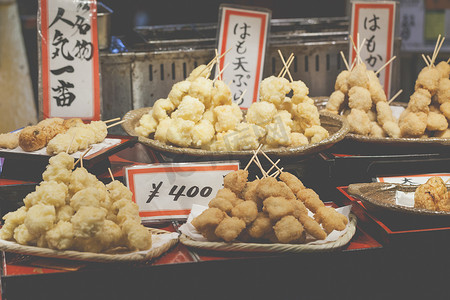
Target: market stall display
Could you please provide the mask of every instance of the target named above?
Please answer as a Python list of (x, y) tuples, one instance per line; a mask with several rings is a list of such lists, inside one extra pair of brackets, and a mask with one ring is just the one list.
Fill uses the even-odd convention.
[[(139, 260), (151, 258), (152, 243), (153, 239), (151, 231), (142, 225), (139, 215), (139, 208), (132, 200), (132, 192), (119, 181), (114, 180), (105, 185), (81, 166), (73, 170), (76, 164), (73, 157), (63, 152), (50, 158), (50, 162), (42, 176), (44, 180), (29, 194), (23, 200), (24, 206), (3, 216), (4, 224), (0, 231), (1, 242), (0, 247), (4, 250), (20, 250), (37, 255), (76, 258), (90, 260), (114, 260), (114, 255), (119, 255), (117, 260)], [(173, 246), (172, 238), (165, 241)], [(93, 254), (111, 254), (106, 257)], [(143, 252), (137, 255), (129, 255), (137, 252)], [(65, 251), (71, 251), (68, 255)]]

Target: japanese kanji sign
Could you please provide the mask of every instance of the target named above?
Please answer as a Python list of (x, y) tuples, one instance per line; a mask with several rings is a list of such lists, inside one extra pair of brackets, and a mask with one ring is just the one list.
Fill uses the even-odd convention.
[(193, 204), (205, 205), (207, 206), (210, 200), (215, 197), (217, 191), (223, 187), (223, 178), (228, 173), (239, 169), (239, 162), (230, 161), (230, 162), (183, 163), (165, 164), (154, 164), (142, 166), (136, 166), (125, 169), (125, 173), (127, 185), (133, 193), (133, 200), (138, 204), (141, 218), (148, 220), (173, 219), (176, 218), (187, 218)]
[(241, 108), (247, 108), (258, 99), (259, 85), (262, 77), (267, 37), (269, 28), (271, 13), (267, 10), (251, 10), (233, 7), (229, 7), (222, 5), (219, 23), (219, 29), (218, 48), (219, 54), (224, 53), (231, 49), (219, 62), (219, 68), (216, 68), (216, 74), (219, 74), (219, 69), (223, 71), (222, 78), (230, 87), (233, 97), (233, 101), (238, 104)]
[(87, 120), (100, 120), (99, 68), (96, 13), (97, 9), (95, 0), (40, 0), (40, 21), (41, 57), (42, 113), (44, 118), (55, 117), (60, 117), (64, 118), (77, 117)]
[[(395, 13), (396, 3), (393, 1), (381, 1), (376, 2), (352, 2), (351, 35), (356, 44), (358, 35), (361, 43), (365, 40), (364, 44), (361, 49), (360, 54), (362, 61), (366, 64), (367, 68), (376, 71), (392, 58), (393, 54), (395, 23)], [(384, 86), (385, 92), (389, 100), (391, 82), (392, 64), (388, 64), (379, 74), (380, 83)], [(356, 57), (356, 52), (350, 43), (350, 53), (349, 55), (351, 63)]]

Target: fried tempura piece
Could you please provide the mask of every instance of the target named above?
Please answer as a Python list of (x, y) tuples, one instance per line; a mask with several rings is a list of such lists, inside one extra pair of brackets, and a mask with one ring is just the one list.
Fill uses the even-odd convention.
[[(97, 232), (96, 237), (104, 250), (119, 246), (124, 234), (123, 233), (119, 225), (118, 225), (112, 221), (106, 219), (99, 231)], [(150, 239), (151, 242), (151, 237), (142, 237), (145, 239)]]
[(153, 117), (153, 109), (148, 112), (148, 113), (143, 115), (140, 119), (138, 124), (139, 125), (134, 128), (135, 130), (140, 136), (147, 137), (152, 133), (156, 131), (159, 121)]
[(114, 180), (107, 184), (106, 187), (109, 193), (111, 201), (114, 202), (122, 199), (126, 199), (130, 201), (132, 201), (132, 192), (121, 182), (117, 180)]
[(260, 84), (260, 97), (261, 101), (264, 101), (272, 103), (276, 106), (278, 106), (283, 102), (286, 95), (290, 92), (291, 88), (289, 81), (285, 78), (281, 77), (270, 76), (262, 80)]
[(246, 184), (248, 176), (248, 171), (244, 170), (236, 170), (238, 171), (233, 171), (227, 174), (224, 178), (224, 187), (227, 188), (233, 192), (237, 195), (240, 195)]
[(152, 115), (155, 120), (159, 122), (162, 120), (170, 117), (170, 115), (175, 108), (174, 104), (168, 99), (164, 98), (163, 98), (156, 100), (154, 104), (152, 110)]
[(315, 215), (314, 213), (314, 218), (317, 222), (321, 224), (327, 234), (331, 233), (334, 230), (340, 231), (344, 230), (348, 222), (347, 217), (337, 212), (334, 208), (326, 206), (322, 206), (316, 210)]
[(415, 90), (420, 89), (425, 89), (429, 91), (432, 96), (436, 93), (438, 86), (439, 80), (441, 77), (439, 70), (434, 67), (425, 67), (419, 72), (415, 85)]
[(436, 66), (436, 68), (440, 74), (441, 78), (449, 78), (450, 72), (450, 65), (445, 61), (440, 61)]
[(215, 235), (221, 239), (222, 239), (227, 242), (229, 242), (236, 239), (246, 227), (246, 225), (244, 221), (236, 217), (225, 217), (216, 228), (215, 231)]
[[(192, 220), (191, 224), (203, 235), (206, 231), (211, 229), (215, 230), (215, 229), (220, 222), (225, 218), (226, 214), (221, 210), (213, 207), (214, 208), (209, 208), (205, 210), (198, 216)], [(204, 237), (208, 238), (207, 236)]]
[(4, 240), (11, 240), (13, 237), (14, 232), (15, 228), (16, 228), (24, 223), (25, 218), (27, 214), (27, 209), (24, 205), (17, 210), (12, 212), (9, 212), (3, 216), (4, 223), (0, 230), (0, 238)]
[(265, 129), (255, 124), (252, 124), (244, 122), (238, 124), (236, 128), (236, 132), (234, 138), (237, 138), (233, 142), (236, 144), (238, 149), (243, 150), (257, 149), (260, 144), (262, 139), (266, 133)]
[(212, 106), (214, 107), (224, 105), (231, 105), (232, 103), (232, 95), (231, 91), (229, 87), (224, 81), (220, 80), (216, 80), (214, 83), (214, 87), (212, 93)]
[(70, 176), (72, 172), (74, 165), (74, 158), (70, 155), (65, 152), (60, 153), (51, 157), (45, 171), (43, 172), (42, 177), (45, 181), (54, 181), (59, 183), (63, 183), (68, 185), (70, 181)]
[(340, 90), (335, 90), (330, 96), (328, 101), (326, 105), (326, 110), (333, 113), (338, 114), (339, 114), (345, 101), (345, 94)]
[[(302, 224), (307, 233), (308, 233), (315, 238), (319, 240), (323, 240), (327, 237), (327, 233), (324, 230), (316, 220), (310, 217), (309, 217), (307, 213), (302, 213), (302, 215), (301, 213), (297, 219), (302, 223)], [(302, 202), (300, 201), (296, 201), (300, 203)]]
[(200, 120), (205, 110), (205, 105), (196, 98), (186, 95), (182, 100), (177, 109), (172, 113), (171, 117), (172, 119), (179, 118), (192, 121), (196, 123)]
[(70, 222), (71, 218), (74, 214), (75, 212), (73, 208), (69, 205), (65, 205), (56, 209), (56, 222), (62, 221), (66, 221)]
[(267, 177), (260, 180), (257, 189), (257, 196), (263, 200), (273, 196), (274, 197), (281, 197), (285, 198), (289, 200), (295, 199), (295, 196), (289, 187), (283, 182), (281, 182), (272, 177)]
[(290, 141), (292, 142), (288, 145), (291, 147), (297, 147), (304, 146), (309, 144), (309, 140), (308, 139), (304, 134), (297, 132), (291, 132), (290, 137)]
[(168, 141), (167, 136), (167, 132), (168, 130), (171, 126), (173, 122), (173, 120), (169, 118), (168, 118), (161, 121), (160, 122), (155, 132), (154, 138), (159, 141), (163, 143), (165, 143)]
[(297, 80), (290, 83), (290, 86), (293, 92), (292, 98), (291, 99), (294, 104), (302, 103), (302, 102), (310, 100), (309, 99), (308, 95), (309, 93), (309, 89), (306, 84), (302, 81), (301, 80)]
[(442, 104), (446, 102), (450, 102), (450, 80), (447, 76), (447, 78), (443, 78), (439, 80), (439, 83), (437, 93), (436, 95), (438, 103), (441, 104)]
[(370, 131), (370, 122), (371, 122), (367, 113), (362, 110), (358, 109), (352, 109), (347, 117), (350, 127), (350, 131), (361, 135), (368, 135)]
[(147, 250), (151, 248), (152, 244), (151, 232), (139, 222), (132, 220), (127, 220), (122, 226), (122, 230), (125, 236), (126, 236), (127, 244), (128, 249), (135, 250)]
[(308, 138), (311, 144), (316, 143), (318, 143), (323, 140), (329, 137), (329, 132), (323, 127), (319, 125), (313, 125), (310, 127), (305, 129), (304, 135)]
[(216, 132), (225, 132), (231, 130), (235, 130), (238, 124), (242, 121), (243, 117), (242, 113), (239, 107), (234, 103), (231, 105), (224, 105), (216, 107), (213, 110), (216, 121), (214, 125)]
[(399, 127), (401, 131), (401, 137), (418, 137), (422, 136), (425, 132), (427, 124), (427, 113), (423, 112), (417, 112), (415, 113), (408, 110), (410, 109), (406, 109), (400, 117), (399, 122)]
[(208, 144), (213, 140), (215, 132), (214, 126), (212, 125), (210, 121), (206, 120), (201, 120), (196, 124), (195, 124), (193, 128), (191, 133), (192, 139), (192, 146), (196, 148), (201, 148)]
[(259, 211), (260, 209), (261, 211), (263, 203), (261, 202), (265, 199), (258, 197), (258, 188), (259, 180), (256, 180), (247, 182), (244, 188), (241, 193), (242, 198), (247, 201), (252, 201), (256, 203)]
[(65, 250), (70, 249), (73, 245), (74, 239), (74, 235), (73, 224), (67, 221), (59, 221), (53, 228), (46, 232), (45, 236), (48, 247), (53, 249), (60, 250)]
[(367, 74), (367, 72), (366, 65), (363, 63), (359, 63), (351, 70), (347, 80), (349, 87), (359, 86), (367, 89), (369, 85), (369, 78)]
[(243, 201), (232, 208), (231, 213), (231, 217), (236, 217), (244, 221), (246, 225), (247, 225), (254, 221), (256, 218), (258, 214), (258, 210), (257, 205), (255, 202), (251, 201)]
[(255, 220), (248, 226), (248, 230), (247, 231), (250, 236), (257, 239), (261, 238), (268, 232), (272, 229), (272, 223), (267, 213), (263, 212), (259, 212)]
[(387, 102), (387, 98), (383, 87), (380, 82), (378, 78), (372, 70), (368, 70), (367, 72), (369, 79), (369, 90), (373, 103), (376, 104), (379, 102)]
[(372, 101), (370, 93), (367, 89), (359, 86), (353, 86), (349, 91), (348, 96), (349, 94), (348, 104), (351, 109), (359, 109), (365, 112), (367, 112), (371, 109), (372, 105)]
[(325, 206), (323, 202), (321, 201), (319, 196), (314, 190), (307, 188), (300, 190), (297, 194), (296, 193), (297, 198), (302, 201), (309, 210), (314, 213), (320, 208)]
[(233, 204), (228, 199), (220, 197), (216, 197), (212, 199), (211, 199), (208, 204), (208, 207), (212, 208), (213, 207), (217, 208), (227, 213), (230, 213), (233, 208)]
[(350, 71), (346, 70), (342, 70), (338, 75), (335, 82), (335, 88), (336, 92), (338, 90), (342, 92), (343, 94), (347, 94), (348, 92), (349, 87), (348, 84), (348, 78), (350, 74)]
[(72, 225), (73, 223), (74, 235), (75, 237), (86, 238), (93, 237), (100, 229), (105, 219), (107, 212), (105, 209), (97, 207), (82, 206), (74, 215), (71, 219)]
[(4, 133), (0, 134), (0, 148), (13, 149), (17, 148), (19, 145), (19, 133), (17, 132), (11, 132), (9, 133)]
[(14, 229), (14, 232), (13, 237), (16, 242), (23, 245), (31, 245), (35, 244), (36, 240), (36, 236), (31, 234), (28, 230), (24, 223), (20, 225)]
[(37, 186), (35, 191), (27, 195), (23, 200), (24, 204), (28, 208), (38, 203), (59, 207), (65, 205), (66, 198), (68, 195), (68, 190), (67, 186), (63, 183), (58, 183), (55, 181), (43, 181)]
[(246, 117), (246, 121), (249, 123), (255, 124), (262, 127), (266, 125), (271, 123), (273, 118), (277, 112), (276, 106), (270, 102), (262, 101), (260, 102), (255, 102), (251, 104), (247, 111)]
[(285, 216), (292, 214), (294, 211), (294, 207), (292, 203), (290, 201), (283, 197), (269, 197), (263, 201), (263, 211), (267, 213), (272, 221), (276, 221), (280, 219)]
[(295, 217), (291, 216), (285, 216), (278, 221), (273, 227), (275, 234), (277, 238), (280, 243), (295, 243), (302, 240), (302, 236), (304, 230), (302, 225)]
[(186, 80), (175, 83), (174, 85), (173, 85), (171, 90), (168, 95), (168, 99), (172, 102), (175, 107), (179, 107), (178, 106), (183, 98), (183, 97), (187, 95), (190, 88), (191, 82), (191, 81)]
[(288, 172), (281, 172), (280, 176), (279, 177), (292, 191), (295, 195), (301, 190), (303, 190), (305, 187), (301, 181), (294, 175)]
[(47, 205), (40, 203), (38, 203), (29, 208), (24, 219), (24, 223), (30, 233), (31, 234), (37, 236), (44, 233), (48, 230), (53, 227), (56, 217), (55, 207), (51, 205)]
[(450, 211), (450, 202), (447, 188), (442, 178), (437, 176), (433, 176), (424, 184), (418, 186), (415, 192), (414, 197), (415, 204), (413, 205), (417, 208), (422, 208), (430, 210), (443, 211)]
[(201, 77), (207, 78), (211, 75), (210, 74), (211, 69), (205, 65), (204, 64), (200, 64), (202, 65), (197, 66), (189, 75), (186, 79), (188, 81), (194, 81), (196, 78)]
[(174, 145), (181, 147), (189, 147), (192, 142), (192, 138), (191, 133), (195, 125), (193, 121), (181, 119), (182, 118), (177, 118), (172, 120), (171, 125), (167, 130), (167, 141)]
[(443, 114), (438, 111), (431, 111), (428, 113), (427, 120), (427, 130), (432, 131), (433, 131), (440, 130), (438, 131), (444, 130), (448, 128), (448, 122), (446, 118)]

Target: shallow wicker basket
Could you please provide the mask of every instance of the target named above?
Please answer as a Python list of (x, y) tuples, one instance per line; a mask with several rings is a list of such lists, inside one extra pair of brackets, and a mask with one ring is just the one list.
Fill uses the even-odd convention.
[[(123, 117), (124, 123), (121, 124), (126, 133), (132, 136), (138, 136), (139, 142), (148, 146), (155, 150), (165, 153), (174, 154), (182, 154), (192, 156), (204, 156), (216, 158), (228, 158), (251, 157), (253, 154), (252, 150), (228, 151), (220, 151), (220, 152), (191, 148), (183, 148), (165, 144), (153, 139), (151, 135), (150, 138), (141, 137), (134, 130), (142, 116), (150, 111), (153, 107), (146, 107), (127, 112)], [(321, 125), (328, 130), (330, 136), (320, 142), (299, 147), (282, 147), (275, 149), (271, 149), (263, 150), (266, 154), (283, 157), (286, 156), (297, 156), (314, 154), (329, 148), (344, 138), (349, 130), (348, 122), (341, 116), (321, 111), (320, 116)]]
[[(153, 247), (147, 251), (141, 251), (122, 253), (100, 253), (84, 252), (69, 250), (62, 251), (32, 246), (21, 245), (17, 243), (0, 239), (0, 250), (7, 252), (11, 252), (23, 254), (43, 257), (58, 258), (84, 261), (108, 263), (121, 262), (130, 262), (147, 261), (160, 256), (166, 252), (178, 242), (178, 239), (171, 239), (168, 241), (157, 247)], [(164, 230), (149, 228), (149, 230), (152, 234), (152, 240), (154, 245), (162, 235), (171, 234), (170, 232)]]
[(196, 241), (183, 234), (180, 237), (180, 242), (185, 245), (191, 247), (209, 250), (222, 251), (247, 252), (257, 252), (280, 253), (293, 253), (316, 252), (332, 251), (340, 249), (350, 242), (356, 231), (356, 226), (357, 220), (354, 214), (350, 213), (348, 227), (345, 233), (336, 240), (332, 242), (320, 243), (292, 244), (270, 243), (265, 244), (259, 243), (236, 243)]

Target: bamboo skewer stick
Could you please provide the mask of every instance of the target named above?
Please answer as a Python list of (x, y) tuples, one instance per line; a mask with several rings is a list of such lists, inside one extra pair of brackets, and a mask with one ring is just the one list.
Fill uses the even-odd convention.
[(388, 102), (389, 105), (401, 94), (403, 90), (401, 88)]
[(282, 71), (281, 77), (284, 77), (286, 73), (290, 67), (290, 66), (292, 63), (294, 59), (295, 58), (293, 54), (291, 54), (290, 58), (287, 63), (287, 68), (283, 68), (283, 73)]
[(267, 172), (268, 173), (272, 172), (271, 171), (276, 165), (280, 160), (281, 159), (278, 159)]
[(287, 71), (289, 77), (291, 82), (293, 82), (293, 79), (291, 74), (287, 66), (287, 65), (286, 61), (285, 61), (283, 56), (280, 50), (278, 48), (278, 52), (282, 62)]
[(427, 57), (423, 54), (422, 53), (422, 57), (427, 66), (430, 67), (430, 64)]
[(227, 66), (226, 64), (222, 70), (221, 69), (219, 73), (213, 81), (215, 82), (217, 80), (222, 80), (220, 79), (222, 74), (229, 65), (229, 63), (227, 63)]
[(253, 152), (255, 155), (255, 161), (257, 165), (261, 171), (263, 175), (263, 178), (267, 177), (267, 174), (263, 168), (260, 162), (256, 152), (254, 149)]
[(75, 132), (69, 145), (66, 150), (66, 153), (68, 153), (71, 147), (73, 142), (76, 135), (76, 132)]
[(122, 118), (119, 117), (115, 118), (104, 121), (104, 123), (108, 123), (117, 121), (121, 119)]
[(115, 180), (112, 172), (110, 168), (108, 168), (109, 173), (112, 180), (113, 182)]
[(430, 61), (430, 65), (429, 67), (433, 66), (434, 64), (434, 62), (437, 56), (439, 46), (441, 38), (441, 34), (439, 34), (437, 39), (433, 53), (431, 63)]
[(107, 128), (113, 127), (120, 124), (124, 123), (126, 120), (122, 120), (120, 121), (107, 126)]
[(375, 76), (376, 75), (380, 72), (392, 62), (396, 57), (397, 56), (393, 56), (393, 58), (392, 56), (390, 60), (389, 60), (381, 67), (375, 72)]
[(266, 158), (267, 159), (268, 159), (271, 164), (275, 166), (275, 168), (278, 168), (276, 169), (281, 170), (267, 155), (264, 151), (261, 151), (261, 152)]
[(245, 170), (249, 169), (248, 168), (251, 164), (255, 158), (255, 157), (257, 153), (259, 153), (260, 150), (263, 145), (264, 144), (260, 144), (256, 151), (256, 153), (255, 155), (255, 152), (253, 152), (254, 154), (244, 169)]
[(74, 168), (78, 163), (79, 161), (82, 168), (83, 166), (83, 160), (84, 156), (93, 148), (92, 146), (88, 148), (80, 157), (74, 164)]
[(350, 68), (348, 63), (343, 52), (344, 51), (340, 51), (340, 54), (346, 67), (349, 72), (350, 70)]

